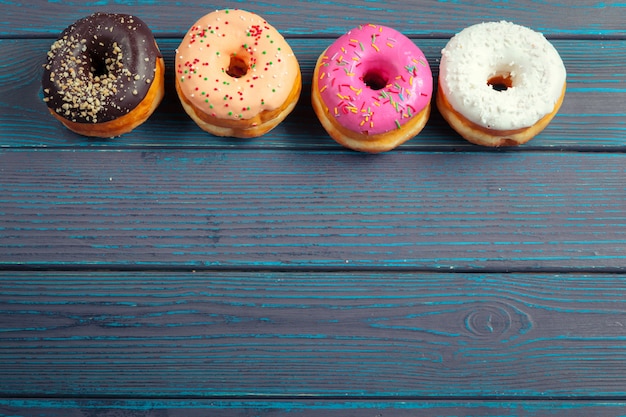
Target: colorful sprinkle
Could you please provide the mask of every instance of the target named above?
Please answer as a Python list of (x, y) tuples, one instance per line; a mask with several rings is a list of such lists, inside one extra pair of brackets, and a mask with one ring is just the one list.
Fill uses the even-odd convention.
[[(298, 65), (293, 53), (280, 34), (264, 20), (258, 16), (242, 10), (222, 10), (207, 14), (191, 27), (177, 50), (176, 58), (177, 78), (184, 93), (189, 96), (195, 91), (198, 102), (204, 103), (205, 108), (220, 101), (215, 107), (214, 117), (240, 119), (249, 114), (253, 115), (263, 110), (279, 108), (291, 93), (291, 88), (281, 88), (275, 84), (252, 82), (262, 75), (275, 78), (280, 74), (280, 80), (282, 85), (292, 85), (296, 78)], [(228, 66), (222, 62), (230, 53), (228, 43), (232, 39), (236, 51), (231, 55), (246, 61), (246, 69), (242, 76), (236, 71), (237, 76), (231, 75)], [(210, 68), (220, 77), (217, 81), (214, 76), (206, 75)], [(259, 98), (262, 94), (268, 96), (268, 101)], [(209, 99), (209, 91), (217, 92)], [(236, 111), (231, 105), (237, 101)], [(263, 61), (258, 61), (258, 57), (264, 57)]]
[[(320, 94), (330, 113), (341, 120), (341, 124), (351, 130), (368, 134), (376, 134), (394, 130), (399, 128), (416, 114), (415, 108), (422, 108), (428, 105), (432, 91), (432, 78), (429, 71), (420, 70), (417, 75), (417, 68), (427, 61), (422, 52), (407, 38), (398, 32), (380, 25), (367, 24), (354, 29), (337, 40), (320, 58), (320, 72), (316, 80)], [(389, 73), (395, 65), (385, 61), (389, 59), (403, 60), (397, 64), (402, 71), (398, 74)], [(412, 54), (400, 55), (393, 54), (392, 58), (387, 54), (393, 49), (412, 51)], [(415, 82), (422, 77), (425, 81)], [(371, 47), (365, 47), (368, 42)], [(376, 109), (376, 116), (372, 110)]]

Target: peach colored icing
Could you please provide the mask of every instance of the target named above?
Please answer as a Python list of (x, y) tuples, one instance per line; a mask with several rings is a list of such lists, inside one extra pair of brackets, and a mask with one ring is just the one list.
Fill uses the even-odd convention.
[(371, 135), (383, 133), (400, 128), (413, 116), (425, 108), (431, 100), (433, 85), (431, 70), (423, 53), (410, 39), (393, 29), (381, 25), (366, 24), (353, 29), (337, 39), (322, 55), (318, 72), (318, 89), (330, 115), (335, 117), (340, 124), (349, 130)]
[[(179, 87), (186, 98), (206, 113), (217, 118), (238, 120), (250, 118), (265, 110), (274, 110), (282, 106), (288, 97), (299, 72), (299, 65), (293, 51), (276, 29), (259, 16), (246, 11), (229, 9), (212, 12), (199, 19), (188, 31), (176, 52), (175, 64)], [(245, 67), (245, 74), (240, 76), (229, 75), (233, 60), (241, 67)]]

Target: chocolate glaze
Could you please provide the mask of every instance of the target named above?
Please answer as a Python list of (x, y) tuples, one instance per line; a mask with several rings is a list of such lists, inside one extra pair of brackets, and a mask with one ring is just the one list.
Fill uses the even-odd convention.
[(65, 29), (49, 51), (42, 78), (44, 100), (49, 108), (68, 120), (80, 123), (98, 123), (113, 120), (130, 112), (144, 99), (154, 79), (157, 59), (162, 56), (147, 25), (135, 16), (120, 14), (96, 13), (72, 24)]

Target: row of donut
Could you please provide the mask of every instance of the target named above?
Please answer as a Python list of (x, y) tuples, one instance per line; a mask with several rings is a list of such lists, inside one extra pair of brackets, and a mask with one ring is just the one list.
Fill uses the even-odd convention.
[[(449, 124), (468, 141), (485, 146), (505, 146), (525, 143), (544, 129), (560, 108), (565, 93), (566, 71), (559, 54), (541, 33), (508, 21), (482, 23), (467, 27), (453, 37), (442, 51), (436, 105)], [(200, 128), (215, 135), (246, 138), (263, 135), (276, 126), (293, 110), (299, 98), (302, 84), (300, 68), (292, 49), (276, 29), (260, 16), (243, 10), (226, 9), (213, 12), (202, 17), (191, 27), (176, 50), (175, 65), (177, 93), (184, 109)], [(321, 123), (331, 137), (344, 146), (354, 150), (375, 153), (388, 151), (417, 135), (424, 127), (429, 117), (434, 87), (430, 67), (422, 51), (408, 38), (394, 29), (380, 25), (363, 24), (342, 35), (320, 55), (314, 71), (312, 83), (312, 106)], [(151, 31), (143, 21), (134, 15), (95, 13), (68, 26), (50, 48), (42, 77), (43, 96), (51, 114), (72, 131), (88, 136), (111, 137), (127, 133), (147, 120), (162, 100), (164, 93), (164, 61)]]

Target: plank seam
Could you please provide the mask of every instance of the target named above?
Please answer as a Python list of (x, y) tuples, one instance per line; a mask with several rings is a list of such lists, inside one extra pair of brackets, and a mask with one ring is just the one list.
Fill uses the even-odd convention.
[(0, 264), (0, 272), (80, 272), (87, 273), (110, 272), (174, 273), (212, 272), (221, 273), (411, 273), (416, 274), (425, 273), (466, 274), (571, 274), (610, 274), (621, 275), (626, 274), (626, 267), (614, 267), (572, 268), (558, 267), (524, 268), (460, 268), (444, 266), (440, 268), (416, 268), (400, 266), (382, 266), (378, 267), (366, 266), (361, 267), (357, 266), (309, 266), (305, 265), (291, 266), (249, 266), (245, 267), (189, 265), (118, 265), (114, 264), (90, 265), (73, 264), (63, 265), (45, 264), (35, 265), (31, 264), (25, 265), (7, 264)]
[(599, 402), (626, 402), (626, 396), (620, 395), (600, 395), (596, 396), (590, 395), (573, 396), (569, 395), (557, 396), (522, 396), (510, 395), (496, 396), (492, 395), (484, 396), (412, 396), (402, 395), (398, 396), (390, 395), (352, 395), (348, 396), (315, 394), (305, 395), (291, 395), (251, 394), (226, 396), (222, 395), (216, 396), (209, 395), (203, 396), (191, 395), (169, 396), (145, 396), (137, 395), (129, 396), (109, 394), (87, 396), (57, 394), (53, 395), (37, 394), (17, 394), (13, 395), (0, 392), (0, 401), (13, 400), (73, 400), (100, 401), (113, 400), (136, 401), (225, 401), (289, 401), (306, 402), (310, 401), (323, 402), (417, 402), (427, 401), (432, 402), (460, 402), (474, 403), (497, 402), (586, 402), (592, 401)]

